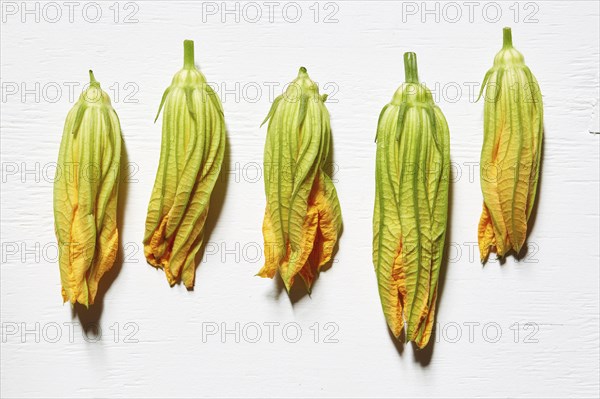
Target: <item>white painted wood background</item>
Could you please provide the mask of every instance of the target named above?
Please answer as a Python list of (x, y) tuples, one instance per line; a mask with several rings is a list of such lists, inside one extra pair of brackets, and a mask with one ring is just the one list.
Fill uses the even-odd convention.
[[(1, 275), (1, 394), (6, 397), (273, 397), (514, 396), (593, 397), (599, 394), (599, 148), (598, 123), (599, 73), (599, 4), (595, 1), (475, 2), (471, 22), (467, 3), (352, 1), (276, 3), (272, 22), (265, 2), (226, 4), (233, 13), (224, 13), (224, 2), (148, 1), (79, 3), (3, 2), (1, 32), (2, 128)], [(380, 307), (371, 255), (375, 146), (373, 140), (378, 114), (404, 78), (402, 56), (405, 51), (417, 52), (420, 76), (434, 91), (450, 125), (454, 171), (449, 240), (450, 249), (437, 316), (438, 330), (434, 344), (421, 353), (391, 340)], [(345, 224), (334, 266), (319, 277), (311, 297), (295, 292), (293, 304), (277, 282), (253, 277), (261, 266), (261, 225), (265, 202), (260, 171), (266, 128), (258, 128), (270, 106), (269, 86), (277, 96), (303, 65), (328, 94), (334, 139), (335, 177)], [(196, 41), (196, 62), (209, 80), (217, 85), (224, 104), (229, 143), (226, 173), (216, 192), (208, 246), (192, 293), (181, 286), (169, 287), (163, 273), (145, 264), (141, 248), (146, 209), (158, 162), (161, 124), (152, 123), (164, 89), (182, 64), (182, 40)], [(120, 118), (132, 177), (122, 179), (121, 264), (107, 279), (93, 311), (75, 313), (61, 301), (52, 208), (52, 180), (65, 116), (75, 101), (69, 98), (69, 84), (78, 96), (90, 67), (110, 95)], [(469, 87), (476, 91), (501, 44), (503, 26), (512, 25), (514, 42), (539, 80), (545, 105), (545, 130), (542, 178), (535, 224), (529, 236), (529, 254), (518, 263), (510, 256), (504, 265), (492, 260), (483, 268), (476, 256), (476, 230), (482, 203), (477, 165), (482, 141), (482, 103), (475, 103)], [(303, 15), (293, 24), (298, 6)], [(256, 20), (257, 6), (264, 14)]]

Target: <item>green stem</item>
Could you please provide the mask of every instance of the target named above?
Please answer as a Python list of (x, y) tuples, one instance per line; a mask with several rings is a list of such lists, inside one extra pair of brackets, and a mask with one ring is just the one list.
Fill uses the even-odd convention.
[(406, 52), (404, 55), (405, 79), (407, 83), (419, 83), (416, 53), (412, 52)]
[(191, 40), (184, 40), (184, 68), (195, 68), (194, 59), (194, 42)]
[(90, 86), (100, 86), (99, 82), (96, 80), (92, 70), (90, 68), (89, 72), (90, 82)]
[(504, 28), (503, 29), (503, 48), (508, 48), (513, 47), (512, 40), (512, 34), (511, 29), (510, 27), (506, 27)]

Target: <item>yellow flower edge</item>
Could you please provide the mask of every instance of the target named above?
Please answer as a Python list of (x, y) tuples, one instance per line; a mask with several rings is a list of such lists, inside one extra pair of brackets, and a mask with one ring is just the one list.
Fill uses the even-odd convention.
[(192, 289), (195, 282), (196, 256), (203, 244), (205, 223), (208, 215), (211, 194), (219, 176), (224, 157), (226, 141), (223, 108), (217, 95), (207, 83), (205, 77), (194, 65), (194, 42), (187, 39), (184, 43), (184, 66), (173, 78), (171, 85), (165, 90), (156, 119), (163, 110), (162, 137), (160, 159), (157, 174), (148, 208), (143, 242), (145, 258), (150, 265), (163, 269), (169, 284), (173, 285), (181, 280), (187, 288)]
[(54, 182), (54, 208), (55, 228), (59, 249), (59, 262), (63, 300), (72, 304), (79, 303), (87, 307), (93, 304), (97, 293), (100, 279), (113, 265), (117, 255), (119, 238), (117, 224), (117, 212), (122, 138), (119, 119), (111, 104), (109, 96), (101, 88), (90, 70), (90, 86), (82, 93), (77, 102), (67, 115), (58, 157), (58, 175)]
[(373, 223), (373, 263), (375, 268), (382, 307), (388, 326), (395, 337), (400, 339), (406, 325), (405, 337), (407, 341), (414, 341), (419, 348), (425, 347), (430, 340), (435, 314), (438, 283), (444, 249), (448, 212), (449, 166), (449, 129), (443, 113), (434, 103), (431, 93), (418, 79), (416, 55), (410, 52), (404, 54), (406, 81), (396, 92), (391, 102), (383, 108), (379, 118), (376, 139), (377, 146), (376, 163), (376, 192)]
[(265, 192), (267, 201), (263, 225), (265, 263), (257, 276), (273, 278), (278, 271), (287, 290), (291, 289), (297, 275), (301, 277), (309, 293), (321, 268), (331, 261), (342, 226), (341, 212), (336, 190), (330, 177), (324, 170), (330, 150), (331, 134), (329, 114), (324, 104), (327, 96), (319, 94), (317, 85), (309, 77), (306, 69), (301, 67), (296, 79), (289, 85), (284, 94), (276, 98), (264, 122), (269, 121), (264, 154), (264, 164)]
[(503, 47), (495, 58), (493, 67), (486, 74), (480, 95), (485, 91), (484, 118), (484, 141), (482, 146), (480, 167), (481, 177), (481, 186), (484, 199), (483, 209), (478, 228), (478, 238), (481, 261), (485, 262), (492, 250), (502, 257), (512, 250), (518, 254), (526, 241), (528, 222), (534, 206), (538, 184), (543, 134), (543, 108), (541, 92), (537, 80), (525, 64), (523, 55), (512, 46), (512, 33), (510, 28), (504, 28)]

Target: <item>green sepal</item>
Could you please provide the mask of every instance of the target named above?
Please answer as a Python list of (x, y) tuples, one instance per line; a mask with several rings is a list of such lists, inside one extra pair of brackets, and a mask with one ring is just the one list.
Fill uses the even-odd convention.
[(159, 107), (158, 111), (155, 118), (154, 122), (155, 124), (160, 114), (165, 102), (168, 95), (170, 91), (170, 87), (164, 91)]
[(261, 124), (260, 127), (262, 127), (272, 116), (276, 110), (279, 103), (282, 98), (282, 96), (278, 96), (274, 101), (268, 113), (268, 114)]
[(87, 111), (87, 105), (86, 107), (85, 103), (81, 103), (77, 111), (76, 117), (73, 126), (72, 134), (75, 135), (79, 129), (84, 116), (86, 109)]

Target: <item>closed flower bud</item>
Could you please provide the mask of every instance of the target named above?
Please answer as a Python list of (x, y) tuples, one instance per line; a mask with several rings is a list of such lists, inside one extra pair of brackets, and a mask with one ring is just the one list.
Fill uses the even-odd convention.
[(325, 106), (326, 95), (319, 95), (318, 87), (309, 77), (305, 68), (300, 68), (298, 76), (288, 87), (284, 94), (276, 98), (264, 122), (269, 121), (264, 154), (265, 190), (267, 201), (263, 225), (265, 263), (258, 276), (273, 278), (278, 270), (288, 292), (292, 286), (296, 276), (300, 274), (309, 292), (320, 269), (332, 259), (334, 249), (342, 228), (341, 212), (336, 191), (331, 179), (325, 172), (325, 165), (330, 151), (331, 133), (329, 114)]
[(376, 195), (373, 222), (373, 258), (383, 310), (389, 327), (394, 336), (399, 338), (406, 323), (406, 339), (415, 342), (420, 349), (426, 346), (430, 338), (434, 319), (438, 288), (438, 283), (444, 249), (448, 212), (449, 166), (449, 129), (443, 113), (434, 103), (431, 93), (418, 79), (416, 57), (415, 53), (405, 53), (404, 57), (406, 81), (395, 93), (391, 103), (385, 106), (380, 115), (377, 129), (376, 182)]
[(187, 39), (184, 43), (184, 66), (173, 78), (171, 85), (164, 93), (157, 116), (163, 111), (162, 137), (160, 159), (156, 178), (148, 207), (144, 240), (144, 254), (149, 264), (164, 269), (168, 282), (173, 286), (180, 278), (188, 289), (194, 286), (196, 262), (195, 257), (203, 243), (205, 224), (209, 209), (210, 197), (220, 172), (225, 150), (225, 126), (222, 106), (218, 97), (207, 83), (205, 77), (194, 65), (194, 42)]
[(481, 156), (481, 186), (484, 199), (483, 210), (478, 229), (478, 237), (481, 260), (485, 263), (490, 251), (495, 251), (500, 257), (504, 256), (511, 250), (519, 253), (526, 239), (528, 223), (535, 202), (541, 157), (543, 129), (543, 107), (541, 93), (536, 79), (525, 64), (523, 55), (512, 46), (511, 28), (504, 28), (504, 45), (495, 58), (493, 67), (487, 72), (481, 91), (485, 89), (484, 122), (484, 138)]
[(121, 150), (122, 143), (120, 122), (107, 94), (101, 88), (90, 70), (91, 85), (82, 94), (67, 116), (59, 152), (57, 169), (60, 173), (54, 183), (54, 206), (55, 228), (59, 249), (59, 260), (63, 300), (88, 306), (94, 303), (100, 278), (114, 265), (118, 247), (117, 207)]

